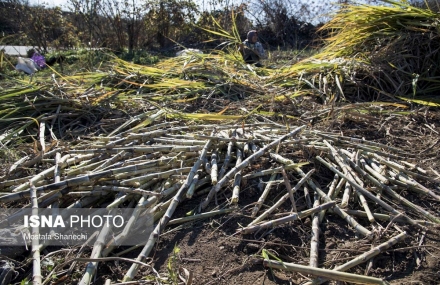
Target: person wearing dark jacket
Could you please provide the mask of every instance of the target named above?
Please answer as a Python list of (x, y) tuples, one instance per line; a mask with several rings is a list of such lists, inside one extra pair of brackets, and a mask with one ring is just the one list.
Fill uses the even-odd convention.
[(245, 62), (249, 64), (255, 64), (255, 66), (263, 66), (260, 62), (261, 59), (266, 59), (267, 57), (266, 53), (262, 45), (259, 41), (258, 38), (258, 34), (256, 30), (252, 30), (247, 33), (247, 39), (239, 46), (239, 50), (242, 55)]

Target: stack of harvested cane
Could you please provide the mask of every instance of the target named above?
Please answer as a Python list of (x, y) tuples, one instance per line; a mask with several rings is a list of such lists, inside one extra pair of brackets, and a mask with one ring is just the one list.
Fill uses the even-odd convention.
[[(124, 281), (135, 280), (138, 267), (144, 265), (158, 238), (169, 225), (231, 212), (234, 207), (248, 207), (239, 203), (242, 180), (263, 179), (266, 186), (259, 197), (255, 197), (251, 215), (255, 220), (237, 231), (244, 235), (266, 231), (312, 216), (310, 262), (308, 266), (264, 259), (265, 266), (310, 274), (317, 277), (307, 284), (320, 284), (329, 279), (345, 281), (384, 284), (382, 279), (342, 272), (370, 259), (408, 236), (404, 229), (411, 227), (426, 230), (440, 223), (440, 217), (416, 204), (403, 194), (409, 191), (414, 194), (428, 196), (436, 201), (440, 201), (438, 190), (433, 190), (440, 180), (433, 170), (425, 170), (410, 162), (415, 156), (382, 144), (310, 129), (305, 126), (290, 128), (274, 123), (258, 123), (239, 125), (192, 125), (182, 126), (177, 122), (163, 122), (150, 126), (127, 130), (118, 129), (109, 136), (90, 137), (68, 147), (49, 150), (33, 160), (19, 161), (10, 168), (7, 176), (0, 181), (1, 196), (0, 201), (6, 207), (30, 196), (29, 206), (62, 208), (83, 207), (132, 207), (136, 209), (133, 213), (134, 219), (144, 211), (154, 213), (155, 227), (142, 250), (124, 277)], [(327, 213), (340, 216), (359, 236), (376, 241), (383, 240), (383, 222), (398, 225), (394, 236), (351, 261), (330, 270), (317, 268), (319, 231), (320, 224)], [(127, 226), (112, 242), (106, 227), (97, 235), (90, 258), (76, 258), (75, 261), (89, 261), (80, 284), (90, 284), (95, 273), (98, 263), (115, 258), (110, 256), (131, 229)], [(43, 247), (37, 243), (32, 245), (34, 260), (34, 279), (47, 284), (53, 275), (69, 272), (62, 267), (72, 265), (68, 262), (57, 266), (48, 276), (40, 276), (39, 252)], [(202, 197), (197, 213), (189, 217), (172, 217), (182, 200)], [(205, 212), (214, 204), (213, 199), (221, 191), (231, 197), (228, 206), (220, 210)], [(285, 194), (275, 202), (268, 201), (271, 189), (280, 184), (285, 186)], [(318, 180), (332, 172), (334, 176), (328, 186), (319, 185)], [(274, 219), (281, 205), (287, 203), (291, 210)], [(24, 175), (29, 168), (45, 169), (29, 175)], [(292, 185), (292, 177), (298, 178), (296, 184)], [(298, 205), (299, 197), (306, 205)], [(368, 223), (357, 221), (366, 218)], [(110, 203), (100, 203), (110, 198)]]

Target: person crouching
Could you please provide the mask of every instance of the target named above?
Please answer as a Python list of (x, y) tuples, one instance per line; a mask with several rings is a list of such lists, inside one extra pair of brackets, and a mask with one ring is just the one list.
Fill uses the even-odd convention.
[(266, 59), (267, 57), (266, 53), (262, 45), (258, 40), (258, 34), (256, 30), (252, 30), (247, 33), (247, 38), (244, 42), (240, 44), (239, 49), (239, 50), (242, 55), (245, 62), (249, 64), (255, 64), (255, 66), (260, 67), (263, 65), (260, 62), (261, 59)]

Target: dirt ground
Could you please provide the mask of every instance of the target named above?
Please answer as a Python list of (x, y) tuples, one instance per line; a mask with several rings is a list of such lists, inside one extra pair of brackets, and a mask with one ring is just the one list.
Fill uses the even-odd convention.
[[(242, 187), (239, 204), (232, 213), (177, 226), (169, 226), (161, 236), (147, 262), (150, 262), (162, 278), (170, 278), (165, 284), (172, 284), (170, 272), (179, 272), (183, 277), (185, 270), (193, 276), (192, 284), (302, 284), (313, 278), (305, 274), (265, 268), (261, 261), (263, 249), (284, 262), (308, 265), (310, 257), (310, 244), (312, 228), (311, 218), (307, 218), (284, 225), (266, 232), (259, 232), (255, 235), (240, 235), (236, 231), (253, 220), (250, 215), (253, 205), (261, 194), (256, 181), (247, 181)], [(374, 258), (369, 268), (365, 262), (347, 271), (358, 274), (366, 274), (383, 279), (392, 284), (439, 284), (440, 276), (440, 228), (428, 227), (427, 231), (402, 223), (391, 223), (387, 221), (379, 221), (372, 226), (368, 220), (357, 217), (358, 222), (368, 228), (375, 228), (377, 237), (371, 241), (361, 237), (343, 220), (339, 216), (328, 212), (320, 225), (319, 250), (319, 267), (332, 269), (336, 266), (348, 261), (396, 235), (401, 230), (408, 232), (408, 237)], [(409, 152), (418, 154), (417, 166), (440, 173), (440, 165), (438, 161), (440, 148), (440, 111), (421, 108), (410, 116), (390, 115), (383, 116), (365, 115), (354, 112), (339, 113), (336, 108), (330, 120), (323, 117), (301, 118), (301, 122), (307, 122), (311, 127), (321, 130), (333, 131), (345, 136), (358, 137), (396, 147)], [(108, 277), (121, 280), (131, 264), (119, 261), (110, 261), (101, 264), (94, 284), (103, 284)], [(410, 200), (440, 217), (440, 202), (428, 197), (402, 192)], [(172, 217), (183, 217), (186, 213), (195, 209), (207, 194), (201, 194), (180, 204)], [(154, 275), (153, 271), (142, 266), (135, 279), (146, 283), (123, 283), (127, 284), (155, 284), (151, 280)], [(55, 280), (50, 284), (76, 284), (83, 268), (80, 264), (72, 275)], [(284, 186), (280, 186), (266, 199), (266, 204), (270, 205), (280, 197)], [(230, 186), (225, 191), (217, 196), (217, 203), (222, 207), (230, 198)], [(306, 208), (303, 191), (298, 191), (295, 196), (299, 211)], [(317, 182), (321, 185), (328, 185), (333, 177), (332, 173), (323, 173)], [(129, 258), (136, 258), (141, 249), (137, 249), (123, 256)], [(290, 205), (286, 202), (279, 208), (278, 213), (288, 212)], [(30, 271), (28, 266), (19, 271), (21, 277)], [(429, 184), (430, 189), (440, 192), (438, 185)], [(91, 252), (86, 249), (82, 255), (86, 256)], [(320, 167), (312, 161), (311, 167)], [(209, 210), (216, 206), (212, 202)], [(181, 279), (176, 283), (185, 284)], [(115, 252), (125, 250), (121, 248)]]

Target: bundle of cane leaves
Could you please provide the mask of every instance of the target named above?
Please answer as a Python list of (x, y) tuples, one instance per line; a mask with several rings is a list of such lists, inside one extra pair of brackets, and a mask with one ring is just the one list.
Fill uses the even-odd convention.
[(363, 97), (370, 100), (374, 98), (396, 101), (402, 100), (415, 102), (427, 105), (438, 106), (436, 96), (439, 84), (438, 77), (440, 73), (439, 63), (439, 45), (437, 39), (439, 35), (438, 30), (439, 14), (428, 8), (419, 8), (411, 6), (407, 1), (396, 1), (384, 0), (382, 5), (343, 5), (340, 11), (327, 23), (320, 30), (327, 31), (330, 35), (322, 52), (314, 57), (321, 60), (332, 60), (339, 58), (346, 62), (359, 62), (353, 66), (355, 73), (347, 74), (353, 76), (352, 80), (362, 88), (358, 88)]
[(221, 51), (216, 51), (208, 54), (194, 54), (167, 59), (161, 61), (152, 67), (137, 65), (119, 60), (113, 69), (115, 73), (111, 78), (115, 88), (118, 88), (126, 96), (130, 96), (135, 99), (148, 99), (160, 102), (164, 101), (178, 103), (183, 103), (202, 98), (220, 97), (227, 98), (241, 98), (249, 94), (264, 94), (265, 80), (250, 70), (238, 66), (242, 64), (235, 59), (228, 53)]

